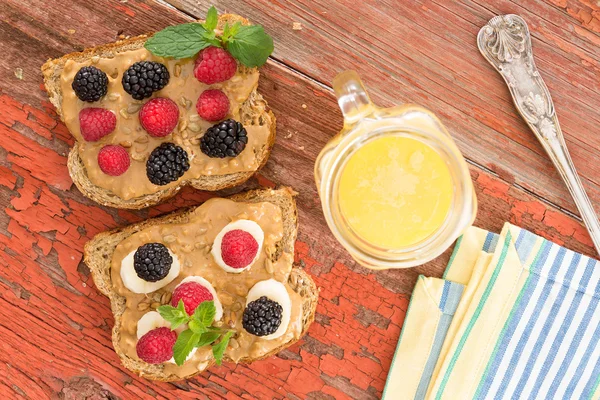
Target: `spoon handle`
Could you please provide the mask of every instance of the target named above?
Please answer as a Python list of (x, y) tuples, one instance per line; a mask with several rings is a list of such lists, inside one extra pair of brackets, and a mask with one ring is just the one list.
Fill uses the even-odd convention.
[(578, 208), (598, 253), (600, 254), (600, 224), (569, 155), (550, 94), (534, 63), (530, 35), (526, 22), (519, 16), (511, 14), (493, 17), (479, 32), (477, 40), (479, 50), (486, 59), (501, 75), (507, 84), (515, 105), (519, 112), (547, 152), (568, 188)]

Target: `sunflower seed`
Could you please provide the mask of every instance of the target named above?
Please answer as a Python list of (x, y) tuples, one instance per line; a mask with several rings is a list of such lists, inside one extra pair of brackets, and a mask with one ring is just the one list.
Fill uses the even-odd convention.
[(234, 300), (234, 299), (230, 294), (226, 293), (222, 293), (220, 297), (219, 298), (222, 304), (226, 306), (229, 306), (233, 304)]
[(148, 143), (138, 143), (134, 148), (135, 152), (140, 153), (145, 152), (148, 146)]
[(129, 114), (127, 113), (127, 109), (123, 108), (119, 111), (119, 114), (125, 119), (129, 119)]
[(149, 139), (147, 135), (144, 135), (137, 137), (135, 140), (136, 143), (148, 143)]
[(188, 121), (186, 120), (182, 120), (179, 125), (179, 132), (183, 132), (188, 126)]
[(161, 299), (161, 304), (166, 304), (170, 303), (172, 297), (172, 293), (170, 292), (166, 292), (162, 294)]
[(129, 114), (133, 114), (139, 111), (141, 107), (141, 104), (138, 104), (132, 103), (127, 107), (127, 111)]
[(297, 287), (297, 275), (294, 273), (292, 273), (289, 278), (290, 283), (293, 289)]
[(175, 77), (179, 77), (181, 74), (181, 65), (177, 64), (176, 64), (174, 68), (174, 75)]
[(269, 259), (267, 259), (265, 263), (265, 268), (266, 270), (269, 274), (273, 274), (274, 270), (274, 267), (272, 261)]
[(189, 123), (188, 128), (193, 132), (199, 132), (201, 128), (200, 125), (194, 122), (190, 122), (192, 123)]
[(148, 309), (149, 308), (149, 304), (145, 302), (138, 304), (137, 309), (140, 311), (144, 311)]
[(142, 161), (146, 159), (147, 155), (147, 153), (143, 152), (133, 152), (130, 157), (136, 161)]

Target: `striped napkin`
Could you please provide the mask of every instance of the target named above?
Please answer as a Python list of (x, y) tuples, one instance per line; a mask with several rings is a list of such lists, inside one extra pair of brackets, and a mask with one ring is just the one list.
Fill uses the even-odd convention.
[(472, 226), (459, 240), (442, 279), (419, 277), (415, 287), (383, 395), (384, 399), (599, 399), (600, 393), (600, 262), (569, 250), (513, 225), (507, 223), (499, 236)]

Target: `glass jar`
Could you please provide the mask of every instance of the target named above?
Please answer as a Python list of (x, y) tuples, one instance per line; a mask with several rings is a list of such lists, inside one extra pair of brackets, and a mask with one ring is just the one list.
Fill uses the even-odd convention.
[[(344, 126), (340, 133), (331, 139), (318, 156), (315, 167), (315, 178), (325, 217), (328, 225), (336, 238), (360, 264), (372, 269), (406, 268), (423, 264), (440, 255), (473, 223), (476, 214), (477, 204), (473, 185), (466, 162), (451, 137), (436, 116), (424, 108), (409, 104), (388, 108), (379, 108), (371, 102), (359, 77), (354, 71), (347, 71), (338, 75), (333, 82), (334, 90), (344, 117)], [(434, 150), (447, 168), (451, 179), (451, 193), (448, 211), (441, 225), (425, 237), (407, 246), (395, 247), (383, 246), (372, 243), (360, 236), (345, 217), (340, 206), (340, 184), (342, 173), (349, 159), (363, 146), (383, 137), (393, 137), (414, 139)], [(393, 229), (403, 229), (399, 226)]]

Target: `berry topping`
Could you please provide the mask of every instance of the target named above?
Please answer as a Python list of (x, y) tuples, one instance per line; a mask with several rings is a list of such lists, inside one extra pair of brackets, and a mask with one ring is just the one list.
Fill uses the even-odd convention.
[(173, 357), (173, 350), (177, 337), (176, 331), (172, 331), (167, 327), (160, 327), (150, 331), (141, 337), (138, 341), (136, 347), (136, 351), (139, 358), (144, 361), (151, 364), (158, 364), (166, 362)]
[(173, 259), (168, 250), (167, 247), (159, 243), (148, 243), (139, 247), (134, 254), (134, 268), (138, 277), (148, 282), (156, 282), (166, 277), (170, 271)]
[(234, 157), (240, 154), (245, 148), (248, 141), (247, 132), (241, 123), (232, 119), (228, 119), (209, 128), (201, 139), (200, 147), (202, 152), (212, 158), (217, 158)]
[(258, 251), (259, 246), (257, 241), (250, 233), (240, 229), (228, 231), (223, 237), (221, 243), (221, 256), (226, 265), (233, 268), (244, 268), (251, 264), (254, 260)]
[(196, 60), (194, 68), (194, 76), (201, 82), (209, 85), (212, 84), (225, 81), (234, 76), (237, 70), (237, 62), (225, 49), (212, 46), (202, 50)]
[(258, 336), (264, 336), (272, 334), (277, 331), (282, 321), (283, 307), (278, 303), (264, 296), (263, 296), (249, 303), (244, 311), (242, 322), (244, 329), (251, 334)]
[(190, 167), (187, 153), (184, 149), (172, 143), (167, 142), (154, 149), (150, 155), (146, 165), (146, 171), (149, 181), (156, 185), (166, 185), (171, 182), (178, 180)]
[(179, 109), (175, 102), (167, 98), (154, 98), (144, 104), (139, 113), (139, 119), (142, 126), (148, 133), (150, 135), (154, 137), (164, 137), (171, 133), (177, 125), (179, 118)]
[(87, 66), (81, 68), (76, 74), (73, 81), (72, 86), (73, 89), (80, 100), (88, 102), (93, 102), (97, 101), (107, 93), (108, 85), (108, 77), (103, 71), (93, 66)]
[(98, 152), (98, 163), (100, 168), (106, 175), (117, 176), (121, 175), (127, 171), (130, 165), (130, 158), (128, 152), (124, 147), (117, 145), (106, 145)]
[(125, 91), (131, 95), (134, 99), (139, 100), (150, 97), (154, 92), (162, 89), (168, 84), (170, 76), (166, 66), (158, 62), (146, 61), (141, 61), (135, 63), (126, 70), (122, 78), (122, 84)]
[(205, 90), (199, 97), (196, 107), (198, 113), (200, 117), (207, 121), (211, 121), (212, 122), (224, 119), (229, 111), (230, 103), (228, 98), (221, 90), (215, 89), (211, 89), (209, 90)]
[(99, 140), (103, 137), (113, 132), (116, 126), (116, 117), (114, 113), (108, 110), (101, 108), (84, 108), (79, 112), (80, 131), (83, 137), (87, 141), (94, 142)]
[(199, 283), (193, 281), (189, 281), (181, 284), (176, 287), (172, 294), (171, 306), (176, 307), (181, 299), (184, 303), (185, 309), (188, 315), (192, 315), (201, 302), (213, 300), (213, 296), (208, 288)]

